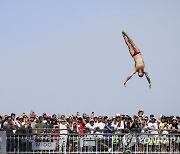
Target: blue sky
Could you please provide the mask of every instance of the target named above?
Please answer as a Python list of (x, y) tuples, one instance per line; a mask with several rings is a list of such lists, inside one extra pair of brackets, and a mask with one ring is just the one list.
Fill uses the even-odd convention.
[[(154, 114), (158, 116), (162, 114), (171, 115), (179, 115), (180, 100), (179, 95), (180, 75), (179, 71), (180, 61), (179, 59), (180, 55), (179, 47), (180, 41), (180, 33), (179, 29), (180, 25), (180, 1), (176, 0), (172, 1), (168, 0), (135, 1), (105, 0), (92, 1), (74, 0), (49, 1), (45, 0), (33, 1), (0, 1), (0, 96), (1, 114), (9, 114), (13, 112), (20, 114), (23, 112), (29, 113), (31, 109), (39, 114), (46, 112), (50, 114), (56, 113), (65, 114), (80, 112), (90, 114), (93, 110), (95, 114), (108, 115), (113, 115), (120, 113), (132, 115), (137, 113), (138, 109), (144, 108), (145, 114)], [(134, 66), (134, 62), (129, 53), (126, 45), (121, 35), (122, 30), (127, 32), (141, 50), (149, 75), (152, 81), (152, 89), (148, 89), (148, 84), (145, 78), (139, 78), (136, 74), (127, 84), (126, 89), (123, 85), (124, 80), (131, 72)]]

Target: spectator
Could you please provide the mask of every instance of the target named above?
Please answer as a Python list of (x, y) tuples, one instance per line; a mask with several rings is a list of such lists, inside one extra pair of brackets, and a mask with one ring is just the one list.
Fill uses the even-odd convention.
[(9, 136), (9, 134), (12, 135), (13, 134), (13, 130), (15, 130), (15, 128), (13, 124), (13, 122), (11, 118), (11, 116), (9, 116), (6, 118), (6, 122), (5, 120), (3, 127), (5, 131), (6, 129), (6, 132)]
[(144, 116), (144, 111), (145, 110), (141, 109), (138, 111), (138, 115), (137, 116), (141, 118), (142, 117)]
[(114, 126), (112, 124), (112, 120), (113, 119), (109, 118), (107, 120), (107, 124), (106, 122), (104, 129), (105, 127), (105, 132), (104, 132), (106, 137), (112, 137), (112, 133), (114, 132)]
[(128, 133), (131, 128), (133, 121), (131, 117), (129, 116), (126, 117), (127, 120), (125, 122), (125, 128), (124, 132), (127, 133)]
[(103, 122), (102, 116), (99, 116), (98, 118), (98, 122), (95, 126), (99, 128), (100, 130), (100, 131), (104, 129), (105, 125)]
[(30, 124), (33, 130), (34, 129), (35, 129), (36, 122), (35, 119), (35, 115), (31, 114), (33, 115), (30, 115), (29, 120), (30, 118)]
[(123, 116), (119, 114), (117, 114), (115, 118), (116, 119), (116, 123), (111, 124), (113, 125), (115, 129), (119, 130), (123, 130), (124, 129), (124, 125)]
[[(7, 116), (9, 117), (6, 117), (3, 127), (3, 128), (6, 132), (7, 137), (13, 135), (14, 134), (13, 130), (15, 130), (15, 128), (13, 124), (13, 122), (11, 118), (11, 116)], [(17, 148), (16, 143), (16, 142), (14, 138), (10, 139), (9, 137), (7, 140), (7, 152), (11, 151), (14, 152), (16, 151), (16, 146)]]
[(105, 132), (104, 137), (105, 135), (106, 139), (104, 147), (106, 145), (108, 147), (108, 151), (111, 152), (112, 148), (112, 143), (111, 145), (112, 141), (112, 137), (114, 130), (114, 126), (112, 126), (112, 120), (113, 119), (109, 118), (108, 117), (107, 122), (105, 125), (105, 129), (104, 134)]
[(23, 115), (20, 115), (17, 119), (18, 127), (23, 127), (21, 126), (25, 125), (25, 123)]
[(141, 125), (140, 123), (141, 133), (146, 133), (148, 129), (147, 122), (145, 118), (142, 118)]
[(15, 113), (11, 113), (11, 119), (14, 125), (16, 125), (16, 117)]
[(89, 123), (90, 121), (90, 117), (88, 116), (85, 118), (83, 118), (85, 122), (85, 124)]
[(40, 134), (44, 133), (46, 128), (46, 124), (44, 123), (43, 122), (43, 117), (41, 116), (40, 115), (38, 121), (35, 125), (36, 133), (39, 134)]
[(72, 149), (74, 149), (74, 151), (77, 151), (78, 143), (78, 138), (77, 140), (78, 135), (77, 137), (78, 131), (78, 129), (76, 120), (74, 120), (70, 126), (69, 129), (70, 136), (69, 137), (69, 152), (72, 152)]
[(53, 128), (55, 128), (55, 126), (58, 126), (59, 128), (57, 119), (52, 118), (51, 121), (52, 125), (53, 123)]
[(173, 133), (177, 133), (178, 131), (178, 125), (177, 120), (174, 116), (172, 119), (172, 124), (170, 126), (171, 130), (172, 128), (171, 132)]
[(159, 130), (160, 134), (164, 135), (167, 134), (168, 134), (169, 125), (167, 120), (165, 116), (162, 116), (160, 122), (159, 126)]
[(94, 121), (94, 122), (95, 127), (98, 123), (98, 117), (96, 116), (95, 115), (93, 119)]
[(88, 129), (88, 133), (93, 134), (94, 134), (95, 128), (96, 127), (94, 123), (94, 119), (91, 119), (90, 122), (85, 125), (85, 129), (86, 127)]
[(149, 121), (150, 119), (151, 121), (154, 117), (155, 118), (153, 114), (151, 114), (150, 117)]
[(78, 134), (80, 135), (84, 135), (84, 131), (85, 123), (82, 118), (83, 117), (78, 117), (77, 127), (78, 129)]
[(180, 118), (178, 116), (177, 120), (178, 118), (178, 132), (180, 132)]
[(47, 115), (46, 113), (45, 113), (42, 114), (43, 121), (41, 122), (46, 123), (47, 121), (46, 119)]
[(51, 133), (53, 128), (53, 124), (51, 122), (51, 116), (46, 116), (46, 124), (45, 122), (46, 126), (46, 130), (47, 128), (46, 133)]
[(61, 119), (59, 120), (60, 122), (59, 127), (61, 136), (67, 136), (68, 132), (68, 124), (66, 120), (65, 119)]
[(55, 126), (53, 130), (52, 129), (52, 133), (53, 141), (55, 141), (58, 148), (59, 143), (59, 139), (60, 131), (58, 126)]
[(52, 116), (52, 120), (57, 120), (57, 118), (56, 114), (53, 114)]
[(154, 135), (157, 135), (158, 133), (157, 129), (158, 131), (158, 125), (155, 118), (153, 117), (155, 116), (151, 116), (150, 119), (149, 123), (148, 121), (148, 125), (149, 133), (150, 133)]
[(60, 131), (60, 135), (59, 146), (60, 151), (62, 151), (62, 148), (65, 144), (66, 146), (67, 141), (68, 129), (68, 125), (65, 119), (65, 117), (60, 117), (63, 118), (59, 120), (60, 122), (59, 127)]
[(2, 124), (3, 120), (1, 114), (0, 116), (0, 131), (2, 128)]
[(139, 133), (140, 131), (140, 123), (138, 117), (139, 116), (134, 116), (134, 119), (131, 125), (130, 130), (132, 130), (134, 132)]
[(83, 113), (82, 118), (85, 119), (88, 117), (86, 113)]

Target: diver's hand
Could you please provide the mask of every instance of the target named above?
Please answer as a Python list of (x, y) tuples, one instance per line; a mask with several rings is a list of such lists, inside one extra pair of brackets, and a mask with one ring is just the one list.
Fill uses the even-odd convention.
[(149, 89), (151, 89), (151, 84), (149, 84)]

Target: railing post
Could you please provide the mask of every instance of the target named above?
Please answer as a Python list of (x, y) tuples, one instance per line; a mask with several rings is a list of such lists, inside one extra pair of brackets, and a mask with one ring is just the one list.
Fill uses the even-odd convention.
[(111, 143), (112, 145), (111, 144), (112, 149), (111, 153), (113, 154), (114, 150), (113, 146), (113, 142), (114, 138), (113, 140), (114, 136), (112, 135)]

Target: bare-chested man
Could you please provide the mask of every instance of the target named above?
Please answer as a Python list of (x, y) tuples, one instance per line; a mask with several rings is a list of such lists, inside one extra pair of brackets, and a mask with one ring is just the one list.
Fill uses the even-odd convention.
[(149, 84), (149, 88), (151, 88), (151, 81), (145, 68), (145, 66), (144, 62), (142, 58), (141, 52), (140, 51), (137, 47), (133, 42), (131, 38), (123, 31), (122, 34), (125, 41), (129, 49), (129, 51), (135, 62), (135, 66), (131, 74), (130, 73), (130, 77), (129, 75), (124, 83), (124, 86), (126, 86), (127, 81), (137, 72), (138, 72), (138, 76), (141, 77), (145, 76), (144, 75), (144, 73)]

